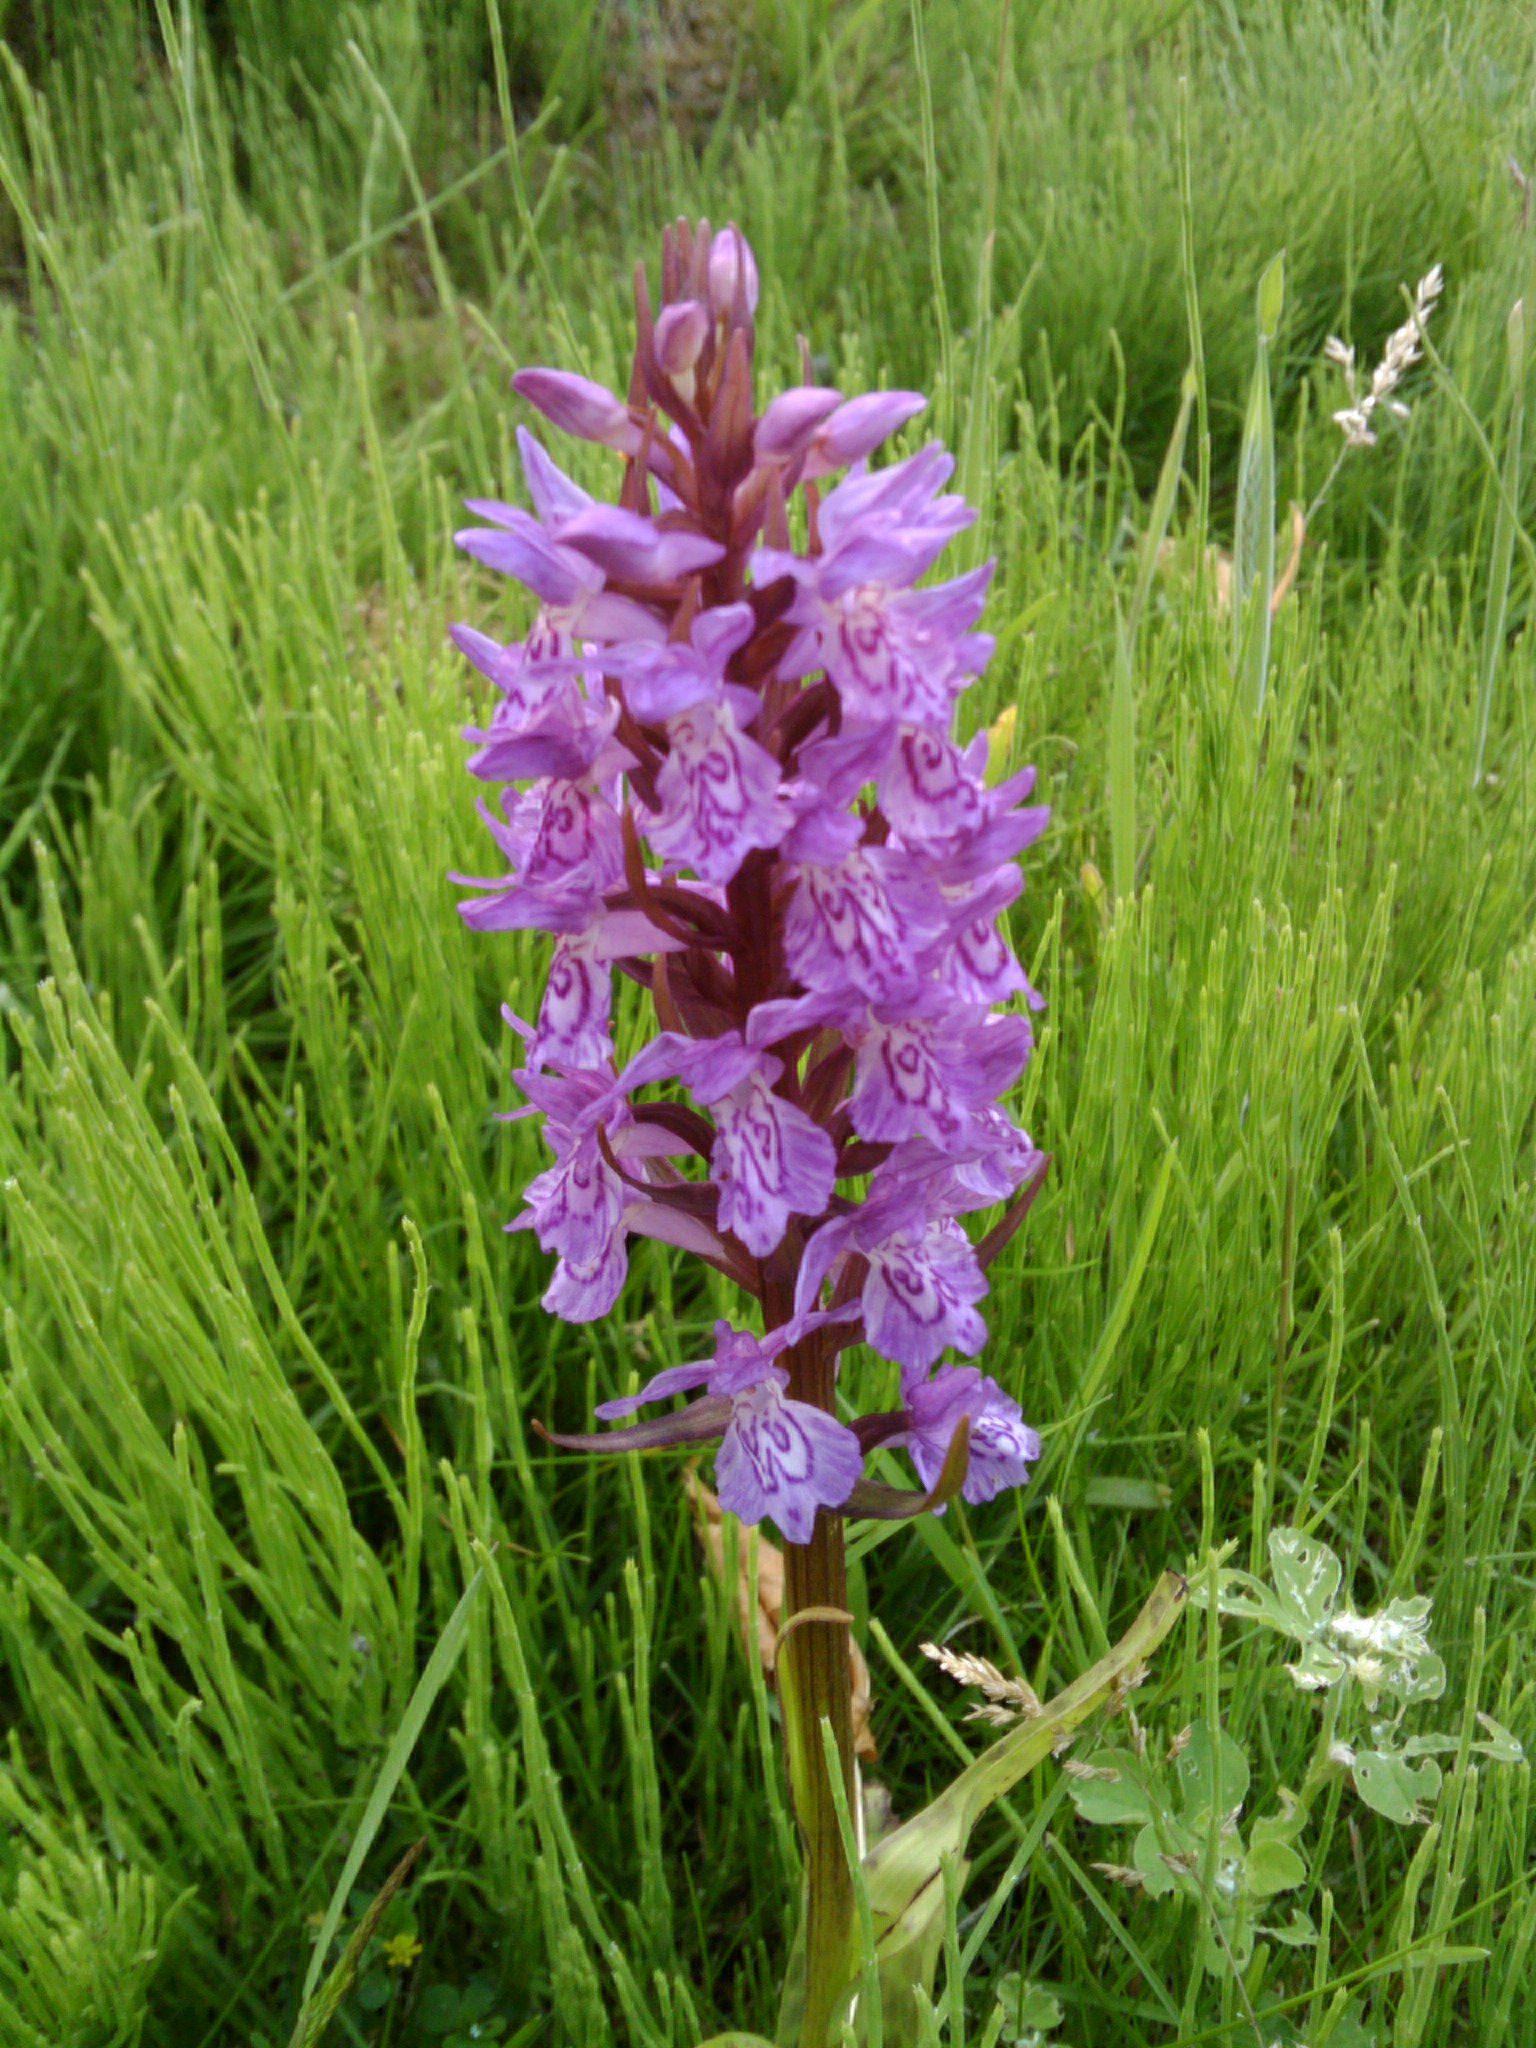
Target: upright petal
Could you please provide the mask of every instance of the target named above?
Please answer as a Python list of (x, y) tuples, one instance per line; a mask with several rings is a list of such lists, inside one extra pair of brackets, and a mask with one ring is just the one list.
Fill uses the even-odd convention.
[(562, 430), (633, 455), (641, 446), (642, 432), (625, 406), (611, 391), (577, 374), (542, 368), (519, 370), (512, 379), (513, 388)]
[(516, 435), (526, 483), (539, 519), (553, 531), (591, 505), (595, 501), (557, 466), (532, 434), (520, 425)]
[(733, 222), (716, 233), (712, 240), (708, 264), (708, 286), (712, 308), (719, 318), (729, 318), (733, 312), (738, 291), (742, 293), (747, 312), (754, 312), (758, 301), (759, 283), (757, 266), (750, 246)]

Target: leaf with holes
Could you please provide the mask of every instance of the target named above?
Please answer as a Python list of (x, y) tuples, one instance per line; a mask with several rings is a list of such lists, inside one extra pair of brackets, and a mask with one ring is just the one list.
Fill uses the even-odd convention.
[(1414, 1765), (1402, 1756), (1364, 1749), (1355, 1753), (1352, 1770), (1355, 1789), (1365, 1804), (1385, 1817), (1401, 1824), (1420, 1824), (1428, 1820), (1427, 1808), (1439, 1794), (1442, 1778), (1440, 1767), (1430, 1759)]
[(1314, 1634), (1323, 1627), (1337, 1604), (1342, 1581), (1342, 1569), (1338, 1558), (1326, 1545), (1293, 1529), (1279, 1529), (1270, 1532), (1268, 1547), (1276, 1593), (1282, 1605), (1294, 1619), (1293, 1632), (1301, 1639)]

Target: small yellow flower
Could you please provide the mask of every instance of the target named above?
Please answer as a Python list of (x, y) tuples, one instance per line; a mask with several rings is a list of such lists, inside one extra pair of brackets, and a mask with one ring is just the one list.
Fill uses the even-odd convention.
[(383, 1942), (383, 1956), (388, 1967), (402, 1970), (411, 1966), (422, 1953), (423, 1945), (414, 1933), (407, 1932), (390, 1936)]

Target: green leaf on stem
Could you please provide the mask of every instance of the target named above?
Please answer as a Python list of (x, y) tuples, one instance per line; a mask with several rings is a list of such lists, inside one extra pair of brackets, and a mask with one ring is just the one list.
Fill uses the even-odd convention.
[(991, 1745), (931, 1804), (884, 1839), (865, 1860), (864, 1870), (882, 1968), (883, 2003), (889, 2018), (913, 2004), (913, 1993), (930, 1982), (945, 1905), (942, 1872), (944, 1858), (962, 1859), (973, 1826), (988, 1805), (1005, 1796), (1131, 1676), (1167, 1636), (1183, 1609), (1189, 1587), (1181, 1575), (1168, 1571), (1120, 1641), (1087, 1672), (1042, 1707), (1042, 1711)]

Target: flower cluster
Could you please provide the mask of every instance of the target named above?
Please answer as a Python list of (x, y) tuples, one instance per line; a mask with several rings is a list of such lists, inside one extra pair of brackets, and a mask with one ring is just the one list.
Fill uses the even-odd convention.
[[(1020, 1222), (1046, 1162), (998, 1104), (1030, 1057), (1032, 992), (998, 922), (1021, 886), (1016, 857), (1044, 828), (1028, 771), (988, 787), (985, 736), (963, 747), (950, 734), (957, 702), (993, 646), (976, 628), (991, 570), (921, 582), (973, 512), (946, 487), (954, 464), (938, 443), (874, 471), (864, 459), (924, 404), (907, 391), (853, 396), (805, 382), (755, 412), (752, 385), (756, 265), (740, 232), (678, 223), (665, 235), (659, 312), (637, 272), (638, 339), (627, 400), (571, 373), (526, 369), (514, 387), (554, 424), (623, 458), (617, 504), (594, 502), (524, 430), (518, 436), (531, 508), (479, 500), (458, 545), (529, 588), (539, 605), (524, 639), (506, 646), (459, 625), (454, 640), (497, 690), (488, 724), (470, 731), (472, 772), (501, 791), (480, 809), (508, 867), (460, 906), (476, 930), (541, 929), (554, 937), (548, 982), (532, 1019), (506, 1014), (527, 1048), (517, 1079), (554, 1155), (514, 1222), (557, 1258), (544, 1306), (573, 1322), (602, 1317), (619, 1296), (634, 1235), (693, 1249), (762, 1305), (762, 1336), (719, 1322), (712, 1358), (667, 1369), (602, 1416), (701, 1389), (686, 1409), (625, 1431), (623, 1445), (715, 1439), (721, 1503), (750, 1522), (771, 1515), (790, 1542), (807, 1542), (817, 1509), (903, 1514), (959, 1483), (972, 1501), (1022, 1481), (1040, 1446), (1015, 1402), (975, 1367), (938, 1362), (984, 1346), (985, 1267)], [(847, 1425), (833, 1413), (837, 1353), (860, 1339), (901, 1366), (901, 1408)], [(659, 1030), (620, 1066), (614, 1056), (611, 991), (616, 970), (647, 990)], [(927, 1493), (911, 1497), (861, 1478), (864, 1455), (880, 1442), (906, 1445)], [(957, 1219), (1000, 1204), (1004, 1213), (978, 1244)]]

